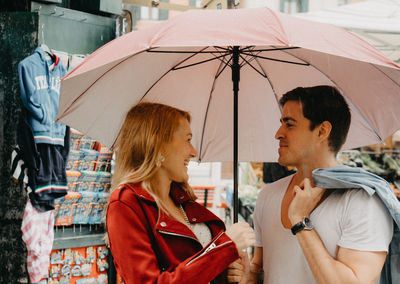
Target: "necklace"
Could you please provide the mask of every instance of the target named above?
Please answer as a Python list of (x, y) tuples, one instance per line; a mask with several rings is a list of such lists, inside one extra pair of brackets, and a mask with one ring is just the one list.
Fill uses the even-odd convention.
[(191, 229), (192, 225), (189, 220), (181, 204), (180, 205), (179, 207), (184, 217), (184, 219), (187, 224)]

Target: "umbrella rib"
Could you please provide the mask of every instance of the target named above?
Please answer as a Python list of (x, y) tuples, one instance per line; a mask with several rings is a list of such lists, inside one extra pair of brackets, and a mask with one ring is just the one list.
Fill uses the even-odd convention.
[[(217, 68), (217, 73), (216, 77), (217, 77), (223, 72), (227, 65), (228, 66), (231, 61), (232, 57), (228, 58), (230, 59), (228, 60), (227, 61), (225, 57), (229, 55), (230, 53), (231, 52), (227, 53), (229, 52), (225, 53), (225, 55), (222, 59), (218, 58), (219, 61), (220, 59), (220, 62), (224, 64), (224, 67), (222, 69), (221, 68), (221, 65), (219, 65), (218, 70)], [(216, 46), (214, 46), (215, 49), (219, 48), (223, 49), (227, 51), (229, 51), (229, 49), (224, 48)], [(220, 70), (220, 69), (222, 70), (220, 71), (218, 71), (219, 69)], [(215, 56), (214, 53), (213, 56)]]
[(250, 55), (254, 57), (268, 60), (275, 61), (283, 63), (293, 64), (306, 66), (311, 64), (308, 63), (305, 63), (289, 61), (283, 60), (267, 57), (256, 55), (252, 55), (248, 53), (243, 53), (241, 54)]
[(203, 145), (205, 130), (207, 122), (207, 119), (209, 111), (212, 95), (215, 88), (216, 81), (219, 76), (228, 65), (227, 62), (220, 72), (218, 72), (221, 68), (222, 64), (226, 62), (222, 61), (221, 61), (218, 69), (217, 69), (217, 74), (215, 75), (211, 90), (210, 89), (209, 97), (206, 110), (204, 119), (203, 124), (202, 134), (201, 137), (199, 153), (199, 160), (201, 163), (202, 155)]
[[(276, 47), (265, 49), (255, 49), (255, 46), (249, 46), (240, 50), (243, 55), (245, 53), (242, 51), (248, 50), (251, 54), (250, 56), (248, 53), (246, 57), (250, 57), (249, 63), (250, 62), (256, 59), (256, 56), (262, 52), (267, 51), (265, 52), (272, 51), (278, 51), (292, 49), (297, 49), (300, 47), (288, 47), (276, 48)], [(244, 64), (240, 65), (243, 66)], [(253, 53), (258, 53), (256, 54)]]
[[(249, 47), (246, 49), (251, 51), (249, 51), (251, 55), (245, 54), (245, 58), (249, 58), (248, 61), (249, 62), (250, 62), (256, 59), (254, 56), (255, 55), (251, 53), (254, 51), (249, 49), (253, 48), (255, 47)], [(244, 64), (245, 66), (245, 62), (243, 63), (242, 61), (241, 68)], [(258, 55), (260, 52), (257, 53), (257, 54)]]
[[(189, 59), (196, 55), (200, 53), (208, 53), (212, 54), (217, 53), (221, 53), (221, 51), (204, 51), (204, 50), (209, 47), (206, 47), (200, 51), (172, 51), (154, 50), (150, 49), (141, 51), (141, 52), (133, 54), (117, 64), (108, 70), (98, 78), (83, 92), (70, 104), (70, 106), (65, 109), (64, 114), (68, 113), (68, 112), (72, 106), (94, 85), (109, 72), (115, 68), (117, 66), (121, 64), (132, 57), (138, 54), (143, 52), (164, 53), (191, 53), (192, 55), (181, 62), (174, 67), (178, 66)], [(143, 96), (142, 99), (143, 99), (156, 83), (170, 71), (169, 69), (164, 75), (160, 77), (160, 79), (155, 82)], [(291, 49), (296, 48), (298, 47), (294, 47), (290, 48), (281, 48), (284, 49)], [(217, 48), (226, 50), (225, 48), (219, 47), (215, 47)], [(275, 59), (268, 58), (264, 58), (267, 59), (273, 60)], [(273, 49), (269, 49), (268, 50), (264, 50), (264, 51), (268, 51)], [(258, 57), (262, 58), (263, 57), (257, 56)], [(280, 50), (278, 49), (274, 49), (275, 50)], [(224, 56), (219, 56), (222, 57)]]
[[(267, 78), (268, 78), (267, 72), (266, 72), (260, 63), (258, 59), (259, 58), (257, 58), (253, 56), (252, 59), (256, 61), (258, 64), (263, 73), (263, 76)], [(250, 51), (253, 52), (253, 51), (254, 50)], [(259, 55), (259, 52), (258, 53)]]
[[(209, 47), (207, 46), (208, 47), (204, 47), (201, 51), (193, 52), (178, 52), (181, 53), (195, 53), (190, 56), (184, 59), (177, 64), (173, 67), (165, 72), (159, 79), (154, 82), (144, 94), (141, 98), (140, 100), (143, 100), (153, 87), (164, 77), (171, 71), (178, 66), (183, 63), (192, 58), (198, 54), (203, 53), (215, 53), (217, 52), (205, 52), (203, 51)], [(158, 52), (153, 50), (152, 50), (148, 50), (148, 52)], [(162, 51), (157, 51), (159, 52), (164, 53), (164, 51), (160, 50)], [(172, 52), (168, 51), (167, 53), (174, 53)], [(226, 56), (226, 54), (223, 55)], [(219, 52), (218, 53), (222, 53), (220, 52)]]
[[(233, 47), (231, 46), (229, 46), (226, 48), (218, 46), (215, 46), (215, 48), (218, 48), (226, 51), (230, 51), (231, 54), (233, 51)], [(243, 48), (239, 50), (241, 52), (247, 50), (251, 48), (253, 48), (256, 46), (247, 46), (243, 47)]]
[[(221, 51), (218, 51), (214, 52), (198, 52), (195, 54), (202, 53), (208, 53), (215, 57), (213, 58), (207, 59), (202, 61), (191, 64), (190, 64), (183, 66), (175, 67), (183, 63), (184, 61), (174, 67), (172, 70), (177, 70), (185, 68), (194, 66), (211, 61), (215, 60), (219, 60), (224, 63), (227, 64), (229, 64), (230, 60), (226, 62), (225, 60), (221, 59), (222, 58), (226, 59), (224, 58), (231, 52), (226, 52), (221, 55), (217, 56), (213, 53), (222, 53)], [(228, 51), (230, 50), (220, 47), (216, 46), (213, 48), (218, 48)]]
[[(162, 75), (159, 79), (155, 81), (152, 85), (145, 93), (141, 98), (140, 100), (143, 100), (144, 98), (153, 87), (165, 76), (172, 70), (170, 69)], [(181, 64), (186, 61), (198, 54), (199, 52), (193, 54), (192, 55), (187, 57), (180, 62), (172, 68)], [(112, 149), (113, 148), (116, 142), (119, 135), (120, 134), (118, 134), (115, 139), (112, 145)], [(149, 50), (146, 51), (149, 52), (153, 52), (155, 51)], [(206, 47), (202, 49), (202, 51), (206, 49), (207, 47)]]
[[(379, 140), (383, 142), (384, 141), (381, 136), (378, 132), (377, 130), (370, 122), (366, 117), (359, 107), (352, 101), (350, 97), (345, 94), (345, 93), (333, 79), (324, 72), (314, 65), (310, 63), (308, 65), (317, 70), (332, 82), (341, 92), (346, 99), (353, 105), (356, 110), (361, 116), (364, 120), (370, 127), (378, 138)], [(304, 60), (293, 54), (287, 51), (283, 51), (296, 58), (304, 61)]]
[(131, 55), (126, 58), (120, 62), (113, 66), (109, 69), (107, 70), (100, 76), (91, 84), (76, 98), (74, 99), (72, 103), (68, 106), (60, 117), (60, 118), (68, 114), (69, 112), (69, 111), (74, 104), (82, 98), (85, 93), (101, 79), (108, 73), (115, 68), (124, 62), (132, 57), (141, 53), (146, 52), (146, 50), (144, 50), (137, 53)]
[(213, 58), (208, 59), (194, 63), (178, 67), (174, 67), (170, 70), (174, 70), (173, 71), (182, 69), (194, 66), (211, 61), (216, 60), (220, 58), (224, 57), (228, 54), (222, 54), (224, 55), (217, 56)]
[(240, 48), (240, 52), (246, 51), (251, 49), (256, 47), (254, 46), (247, 46), (245, 47), (241, 49)]
[[(265, 71), (263, 67), (259, 61), (259, 59), (255, 57), (252, 58), (257, 62), (257, 63), (260, 69), (262, 70), (263, 74), (263, 75), (267, 80), (272, 90), (277, 103), (280, 110), (282, 111), (282, 108), (279, 102), (279, 99), (277, 95), (276, 91), (272, 82), (268, 76), (266, 71)], [(256, 52), (260, 52), (259, 50)], [(250, 51), (253, 52), (254, 50)]]
[(262, 76), (265, 77), (267, 76), (264, 74), (255, 67), (247, 60), (240, 54), (240, 56), (243, 60), (245, 62), (253, 69)]
[(215, 49), (220, 49), (226, 51), (231, 51), (231, 49), (218, 46), (214, 46)]
[(243, 58), (242, 53), (245, 50), (250, 50), (251, 53), (251, 50), (252, 46), (248, 46), (246, 47), (242, 49), (241, 49), (239, 53), (241, 58), (242, 58), (242, 62), (240, 64), (240, 68), (244, 66), (245, 64), (249, 64), (248, 62), (250, 62), (252, 58), (252, 57), (248, 60), (250, 61), (248, 61), (245, 59), (251, 56), (245, 55)]
[(193, 54), (210, 54), (217, 53), (221, 53), (224, 51), (203, 51), (209, 47), (210, 46), (206, 46), (202, 51), (186, 51), (162, 50), (147, 50), (147, 52), (152, 53), (166, 53), (181, 54), (179, 53), (186, 54), (184, 53)]
[[(226, 52), (225, 55), (226, 56), (221, 59), (219, 57), (218, 60), (219, 60), (226, 65), (224, 67), (221, 71), (222, 72), (225, 68), (227, 64), (228, 66), (231, 61), (232, 57), (229, 58), (229, 60), (225, 60), (227, 59), (225, 58), (227, 55), (231, 54), (230, 50), (229, 49), (216, 46), (213, 47), (216, 48), (220, 48), (224, 50), (228, 51), (230, 52)], [(215, 56), (214, 54), (211, 55)]]
[(273, 47), (275, 48), (261, 49), (255, 49), (250, 51), (255, 52), (273, 51), (289, 50), (294, 49), (298, 49), (301, 47), (284, 47), (280, 48), (280, 47), (277, 48)]
[[(177, 66), (185, 62), (191, 58), (199, 54), (199, 52), (195, 52), (197, 53), (192, 54), (184, 59), (168, 70), (154, 82), (144, 94), (141, 98), (140, 100), (143, 100), (145, 97), (156, 84), (172, 70)], [(209, 47), (205, 47), (201, 50), (204, 50), (208, 48)], [(148, 50), (148, 52), (154, 52), (149, 50)]]
[(221, 60), (221, 63), (225, 63), (224, 67), (221, 69), (221, 71), (216, 74), (216, 78), (218, 78), (223, 71), (224, 71), (227, 66), (229, 66), (229, 62), (231, 62), (232, 58), (231, 58), (226, 62)]
[(255, 60), (258, 64), (260, 68), (264, 73), (265, 74), (265, 78), (266, 78), (272, 90), (277, 103), (280, 110), (282, 113), (282, 108), (279, 102), (279, 99), (273, 84), (269, 77), (268, 77), (267, 73), (264, 69), (260, 62), (259, 62), (258, 58), (255, 58)]

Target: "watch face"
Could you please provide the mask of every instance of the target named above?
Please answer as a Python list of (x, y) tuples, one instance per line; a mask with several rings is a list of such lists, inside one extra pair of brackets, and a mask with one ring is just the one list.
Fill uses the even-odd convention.
[(313, 229), (313, 226), (310, 219), (306, 217), (305, 219), (304, 217), (304, 221), (305, 229)]

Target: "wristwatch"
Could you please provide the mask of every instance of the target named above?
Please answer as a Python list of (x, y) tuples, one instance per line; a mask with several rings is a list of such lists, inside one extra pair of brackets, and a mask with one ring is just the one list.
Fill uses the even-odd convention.
[(300, 222), (294, 225), (291, 229), (292, 234), (295, 235), (299, 232), (303, 230), (312, 230), (314, 228), (312, 224), (310, 219), (306, 217), (304, 217)]

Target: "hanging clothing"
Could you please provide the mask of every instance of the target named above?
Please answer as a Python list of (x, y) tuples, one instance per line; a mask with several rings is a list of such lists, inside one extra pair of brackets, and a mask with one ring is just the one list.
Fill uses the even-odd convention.
[(48, 54), (42, 47), (38, 47), (33, 54), (21, 61), (18, 66), (21, 96), (24, 107), (22, 111), (17, 136), (17, 141), (19, 150), (15, 150), (14, 158), (12, 170), (13, 176), (19, 174), (19, 179), (25, 179), (27, 192), (33, 206), (40, 211), (54, 210), (54, 199), (67, 195), (66, 163), (70, 145), (70, 136), (69, 127), (61, 123), (55, 122), (58, 111), (60, 95), (60, 80), (66, 73), (66, 68), (57, 56)]
[(13, 150), (12, 152), (11, 165), (11, 176), (18, 182), (22, 182), (26, 184), (28, 183), (28, 181), (27, 168), (23, 159), (21, 151), (18, 145), (16, 145)]
[[(18, 65), (19, 78), (22, 101), (25, 107), (29, 112), (28, 119), (33, 131), (35, 141), (37, 144), (42, 143), (64, 146), (64, 139), (66, 127), (63, 123), (55, 122), (58, 113), (60, 94), (61, 78), (66, 75), (66, 68), (56, 56), (54, 63), (51, 58), (47, 59), (48, 54), (39, 46), (33, 54), (21, 61)], [(52, 63), (56, 66), (51, 70)]]
[(28, 198), (24, 213), (21, 227), (22, 233), (22, 238), (26, 245), (28, 254), (27, 263), (27, 268), (31, 283), (36, 283), (40, 281), (40, 279), (48, 275), (48, 271), (50, 264), (50, 254), (52, 249), (54, 237), (54, 210), (43, 212), (36, 210), (32, 205)]
[[(67, 160), (69, 149), (69, 147), (65, 147), (58, 145), (38, 144), (37, 147), (40, 157), (40, 161), (37, 172), (29, 171), (29, 183), (40, 200), (51, 200), (66, 195), (68, 188), (67, 184), (66, 167)], [(69, 141), (69, 131), (66, 132), (68, 133), (64, 138)]]
[(66, 134), (64, 138), (65, 147), (59, 145), (39, 144), (35, 143), (32, 130), (27, 119), (26, 109), (21, 112), (20, 120), (17, 131), (17, 145), (14, 149), (12, 154), (11, 169), (11, 175), (20, 182), (23, 182), (33, 207), (40, 211), (50, 210), (54, 209), (54, 200), (67, 194), (68, 189), (67, 184), (67, 180), (65, 167), (69, 152), (70, 138), (70, 128), (66, 126)]
[(35, 283), (47, 275), (50, 263), (50, 257), (54, 236), (54, 200), (67, 194), (66, 164), (70, 145), (70, 128), (61, 123), (55, 122), (58, 112), (60, 95), (61, 79), (66, 73), (66, 69), (57, 56), (47, 54), (42, 47), (38, 47), (33, 54), (21, 61), (18, 66), (21, 96), (24, 107), (21, 114), (17, 132), (17, 144), (12, 155), (12, 176), (21, 181), (29, 196), (26, 206), (21, 227), (22, 233), (22, 238), (26, 245), (28, 253), (27, 267), (31, 282)]
[(316, 185), (323, 188), (362, 188), (371, 196), (376, 193), (383, 203), (392, 217), (395, 225), (392, 240), (390, 244), (388, 254), (380, 277), (379, 284), (391, 284), (400, 283), (400, 273), (399, 269), (400, 261), (400, 202), (394, 194), (388, 182), (382, 178), (374, 174), (368, 172), (360, 168), (355, 168), (342, 165), (324, 169), (317, 169), (312, 172), (313, 180)]

